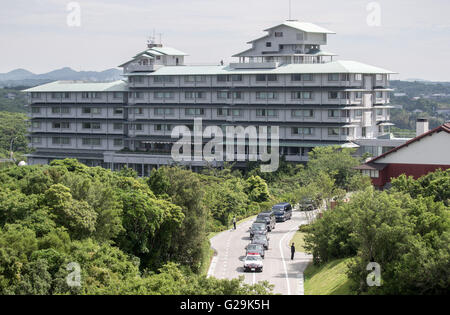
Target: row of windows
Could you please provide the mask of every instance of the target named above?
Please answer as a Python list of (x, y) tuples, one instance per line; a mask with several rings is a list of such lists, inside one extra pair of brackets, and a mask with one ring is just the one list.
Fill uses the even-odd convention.
[[(68, 145), (70, 144), (72, 139), (68, 137), (52, 137), (51, 141), (53, 145)], [(99, 146), (102, 144), (102, 139), (98, 138), (82, 138), (82, 145)], [(42, 142), (42, 138), (40, 137), (32, 137), (31, 142), (34, 144), (41, 144)], [(122, 146), (123, 144), (123, 140), (121, 139), (113, 139), (113, 142), (114, 146)]]
[[(243, 92), (217, 91), (217, 99), (242, 99)], [(291, 92), (291, 99), (295, 100), (302, 99), (313, 99), (315, 93), (311, 91), (300, 91), (296, 92)], [(341, 99), (351, 99), (351, 92), (343, 92), (333, 91), (328, 93), (328, 99), (332, 100)], [(256, 92), (256, 99), (278, 99), (279, 92), (265, 91), (263, 92)], [(185, 92), (185, 99), (193, 100), (196, 99), (206, 99), (206, 92), (202, 91), (192, 92), (194, 91)], [(154, 99), (174, 99), (176, 94), (173, 92), (154, 92)], [(144, 99), (144, 92), (132, 92), (129, 97), (136, 99)], [(361, 90), (354, 93), (355, 99), (362, 99), (362, 94)], [(382, 98), (384, 95), (384, 93), (380, 91), (375, 92), (377, 98)]]
[[(71, 108), (67, 107), (52, 107), (51, 111), (53, 115), (54, 114), (70, 114), (71, 110)], [(85, 114), (101, 114), (102, 112), (102, 108), (94, 107), (83, 107), (82, 109), (82, 113)], [(122, 115), (123, 113), (123, 108), (114, 108), (113, 113), (115, 115)], [(37, 114), (41, 112), (41, 107), (32, 107), (31, 112), (35, 114)]]
[[(243, 82), (243, 74), (233, 74), (227, 75), (217, 75), (216, 78), (217, 82)], [(351, 80), (351, 75), (347, 73), (334, 73), (332, 74), (328, 74), (328, 81), (331, 82), (342, 81), (347, 82)], [(276, 74), (256, 74), (256, 82), (274, 82), (278, 81), (280, 76)], [(291, 81), (314, 81), (317, 75), (315, 74), (291, 74)], [(184, 82), (187, 83), (202, 82), (206, 82), (206, 75), (190, 75), (188, 76), (184, 76)], [(153, 76), (153, 82), (158, 83), (173, 83), (176, 76)], [(144, 76), (135, 76), (129, 78), (129, 83), (144, 83)], [(383, 81), (386, 75), (380, 74), (376, 74), (376, 81)], [(354, 74), (354, 81), (361, 81), (363, 74)]]
[[(84, 99), (101, 99), (102, 97), (102, 93), (100, 92), (82, 92), (81, 94), (81, 98)], [(50, 94), (52, 100), (53, 99), (70, 99), (72, 94), (73, 93), (67, 92), (54, 92)], [(116, 99), (122, 99), (124, 95), (122, 92), (113, 92), (113, 98)], [(38, 93), (34, 92), (30, 94), (33, 99), (40, 99), (41, 97), (41, 93)]]

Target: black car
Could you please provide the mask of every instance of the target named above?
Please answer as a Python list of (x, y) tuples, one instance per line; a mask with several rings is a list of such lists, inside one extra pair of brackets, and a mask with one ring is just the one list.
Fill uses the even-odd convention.
[(289, 203), (281, 203), (273, 206), (272, 209), (274, 213), (276, 220), (276, 222), (283, 222), (292, 218), (292, 205)]
[(269, 237), (266, 235), (259, 234), (255, 234), (253, 238), (252, 243), (257, 244), (263, 245), (265, 250), (268, 250), (269, 248)]
[(310, 211), (315, 209), (316, 208), (317, 208), (316, 202), (313, 199), (309, 198), (305, 198), (300, 201), (300, 210), (305, 211)]
[(254, 235), (257, 234), (261, 234), (266, 235), (267, 233), (267, 226), (265, 222), (254, 222), (250, 228), (249, 230), (250, 232), (250, 238), (253, 239)]
[(275, 229), (276, 219), (275, 220), (275, 215), (273, 211), (268, 211), (270, 212), (263, 212), (257, 215), (256, 222), (266, 222), (267, 228), (267, 229), (269, 232)]
[(250, 243), (250, 244), (246, 246), (246, 256), (251, 255), (260, 255), (263, 259), (265, 255), (265, 250), (263, 245), (261, 244)]

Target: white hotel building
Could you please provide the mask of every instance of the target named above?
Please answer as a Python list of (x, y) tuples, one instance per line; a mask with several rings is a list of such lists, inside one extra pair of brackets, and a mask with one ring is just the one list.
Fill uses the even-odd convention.
[[(94, 83), (59, 81), (28, 89), (30, 100), (30, 143), (35, 150), (29, 157), (29, 164), (44, 164), (54, 159), (75, 158), (88, 165), (98, 165), (116, 170), (125, 165), (132, 167), (141, 175), (147, 175), (153, 167), (175, 163), (170, 154), (172, 144), (178, 140), (170, 138), (173, 126), (184, 125), (192, 128), (194, 118), (202, 118), (204, 128), (209, 125), (228, 126), (280, 126), (280, 154), (289, 162), (305, 162), (309, 151), (316, 146), (338, 145), (358, 147), (359, 154), (369, 151), (376, 156), (386, 149), (376, 141), (389, 133), (389, 75), (394, 72), (354, 61), (333, 60), (336, 54), (322, 50), (322, 46), (327, 44), (327, 36), (333, 32), (313, 24), (295, 21), (287, 21), (266, 30), (268, 34), (250, 42), (251, 48), (235, 55), (236, 63), (212, 66), (188, 66), (184, 64), (186, 53), (158, 44), (151, 44), (131, 60), (121, 65), (126, 80), (108, 83)], [(194, 167), (207, 165), (204, 161), (187, 163)], [(402, 142), (386, 144), (392, 148)], [(244, 167), (246, 162), (236, 164)]]

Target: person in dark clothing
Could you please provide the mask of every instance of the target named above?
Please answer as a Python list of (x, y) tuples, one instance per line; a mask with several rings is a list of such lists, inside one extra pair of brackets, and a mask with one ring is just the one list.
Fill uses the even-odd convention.
[(233, 225), (235, 231), (236, 229), (236, 218), (234, 215), (233, 220)]
[(295, 245), (296, 244), (292, 243), (291, 248), (291, 260), (295, 259), (294, 258), (295, 250)]

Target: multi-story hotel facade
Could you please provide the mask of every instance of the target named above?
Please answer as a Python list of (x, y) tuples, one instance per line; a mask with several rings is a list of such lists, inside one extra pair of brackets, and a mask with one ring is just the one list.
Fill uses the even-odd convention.
[[(381, 153), (381, 148), (370, 145), (357, 145), (358, 141), (368, 141), (382, 137), (389, 132), (389, 91), (389, 75), (394, 72), (354, 61), (334, 60), (335, 54), (322, 50), (331, 31), (310, 23), (287, 21), (266, 30), (268, 35), (250, 42), (251, 48), (234, 56), (239, 60), (228, 65), (202, 66), (188, 66), (184, 64), (186, 54), (178, 50), (150, 42), (146, 49), (122, 65), (124, 80), (106, 83), (58, 81), (28, 89), (30, 104), (30, 144), (35, 150), (28, 158), (30, 164), (45, 164), (54, 159), (76, 158), (87, 165), (118, 169), (125, 165), (133, 168), (141, 175), (148, 175), (151, 168), (174, 163), (171, 153), (172, 144), (178, 139), (170, 137), (175, 126), (184, 125), (192, 129), (196, 118), (202, 118), (203, 129), (209, 126), (257, 126), (279, 126), (279, 143), (280, 155), (290, 162), (306, 162), (310, 149), (319, 146), (336, 145), (357, 147), (360, 154), (369, 151), (375, 156)], [(206, 161), (182, 162), (197, 168), (207, 165)], [(237, 164), (245, 167), (245, 161)]]

